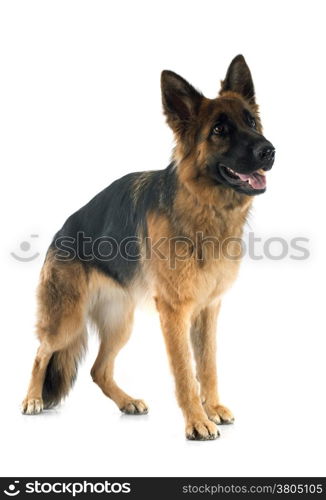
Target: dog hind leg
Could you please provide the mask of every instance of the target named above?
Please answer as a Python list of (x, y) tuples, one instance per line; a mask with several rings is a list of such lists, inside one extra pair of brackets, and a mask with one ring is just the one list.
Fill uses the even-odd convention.
[(78, 363), (85, 349), (87, 332), (85, 325), (85, 316), (87, 297), (87, 281), (84, 268), (80, 263), (56, 261), (50, 254), (42, 268), (40, 283), (38, 289), (38, 312), (37, 333), (41, 343), (35, 359), (30, 382), (27, 394), (22, 404), (22, 411), (26, 414), (39, 414), (44, 407), (52, 407), (59, 403), (61, 399), (67, 395), (76, 377)]
[(102, 390), (104, 394), (114, 401), (122, 412), (129, 414), (145, 414), (149, 411), (146, 403), (140, 399), (134, 399), (123, 391), (116, 383), (114, 379), (114, 367), (115, 359), (122, 347), (126, 344), (130, 337), (133, 323), (134, 305), (126, 298), (122, 298), (120, 293), (120, 298), (116, 299), (112, 298), (111, 303), (105, 301), (97, 305), (92, 315), (92, 318), (98, 329), (101, 342), (97, 358), (92, 368), (91, 373), (93, 380)]

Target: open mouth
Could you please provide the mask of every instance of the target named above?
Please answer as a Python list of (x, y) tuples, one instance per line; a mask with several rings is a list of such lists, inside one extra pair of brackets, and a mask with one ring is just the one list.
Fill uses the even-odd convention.
[(230, 168), (225, 166), (221, 166), (220, 170), (223, 177), (235, 188), (251, 193), (264, 191), (266, 188), (266, 172), (261, 168), (249, 174), (243, 174), (236, 172)]

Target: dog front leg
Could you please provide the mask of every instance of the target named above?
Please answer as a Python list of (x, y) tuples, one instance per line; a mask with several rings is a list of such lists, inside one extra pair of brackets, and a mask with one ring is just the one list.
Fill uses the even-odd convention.
[(169, 357), (172, 370), (175, 380), (177, 398), (184, 415), (186, 426), (186, 438), (193, 440), (204, 440), (215, 439), (219, 436), (219, 432), (215, 423), (209, 420), (205, 412), (201, 403), (198, 388), (191, 364), (191, 352), (189, 344), (191, 308), (187, 305), (172, 306), (162, 299), (157, 299), (157, 306), (160, 316), (161, 324)]
[(208, 417), (217, 424), (222, 423), (233, 423), (234, 418), (230, 410), (219, 403), (218, 384), (216, 362), (216, 326), (217, 318), (220, 308), (220, 303), (212, 305), (205, 308), (192, 320), (191, 331), (191, 338), (196, 362), (197, 374), (197, 378), (200, 384), (200, 389), (202, 403)]

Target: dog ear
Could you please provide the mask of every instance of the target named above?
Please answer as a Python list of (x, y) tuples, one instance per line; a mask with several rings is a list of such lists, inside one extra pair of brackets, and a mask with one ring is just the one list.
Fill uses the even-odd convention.
[(174, 132), (183, 134), (192, 118), (196, 115), (201, 101), (203, 97), (201, 93), (199, 92), (184, 79), (172, 71), (164, 70), (161, 75), (161, 84), (163, 108), (165, 114), (167, 118), (167, 122)]
[(226, 91), (232, 91), (237, 93), (241, 95), (250, 102), (254, 104), (255, 102), (255, 93), (254, 86), (251, 74), (248, 66), (243, 56), (238, 54), (232, 61), (227, 71), (226, 77), (222, 83), (220, 94)]

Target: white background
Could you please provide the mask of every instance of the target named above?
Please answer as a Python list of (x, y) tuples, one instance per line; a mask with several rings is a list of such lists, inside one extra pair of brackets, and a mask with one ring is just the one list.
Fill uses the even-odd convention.
[[(325, 475), (326, 417), (325, 394), (325, 228), (324, 207), (325, 185), (325, 32), (322, 2), (202, 1), (178, 0), (123, 2), (95, 1), (12, 1), (1, 1), (0, 23), (1, 177), (1, 278), (2, 304), (0, 346), (1, 411), (0, 415), (1, 475), (91, 475), (178, 476)], [(96, 336), (90, 336), (90, 347), (73, 392), (60, 408), (37, 417), (21, 416), (18, 405), (24, 397), (37, 344), (33, 335), (35, 316), (35, 288), (46, 249), (53, 235), (68, 216), (116, 178), (130, 171), (164, 168), (168, 164), (173, 140), (161, 113), (159, 80), (161, 69), (172, 69), (188, 79), (209, 97), (215, 96), (231, 58), (243, 52), (252, 71), (267, 139), (277, 147), (277, 161), (268, 178), (268, 192), (256, 200), (249, 227), (258, 236), (309, 237), (309, 260), (251, 261), (245, 258), (238, 281), (225, 298), (219, 324), (219, 369), (222, 400), (236, 415), (235, 425), (221, 428), (221, 439), (211, 442), (186, 442), (183, 419), (175, 401), (173, 385), (156, 313), (139, 311), (131, 341), (118, 356), (117, 381), (129, 393), (150, 403), (149, 416), (133, 417), (123, 416), (92, 382), (89, 373), (97, 348)], [(37, 251), (42, 255), (30, 263), (17, 262), (9, 252), (25, 256)], [(25, 253), (18, 247), (22, 241), (31, 241), (32, 249)]]

